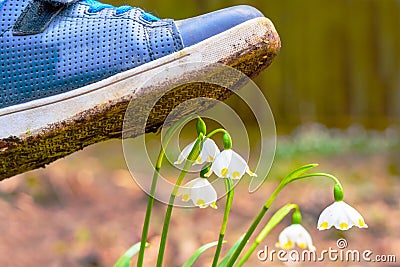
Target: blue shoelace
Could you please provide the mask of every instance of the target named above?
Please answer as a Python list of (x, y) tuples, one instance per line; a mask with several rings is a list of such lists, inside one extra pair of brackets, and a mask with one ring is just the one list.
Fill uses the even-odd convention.
[(2, 7), (6, 0), (0, 0), (0, 9)]
[[(116, 10), (116, 14), (119, 15), (129, 11), (133, 9), (133, 7), (126, 5), (115, 7), (113, 5), (107, 4), (102, 3), (95, 0), (83, 0), (82, 2), (86, 3), (90, 5), (88, 12), (92, 13), (96, 13), (99, 12), (104, 9), (111, 8)], [(142, 14), (142, 18), (150, 22), (158, 21), (161, 20), (157, 17), (149, 13), (146, 12)]]

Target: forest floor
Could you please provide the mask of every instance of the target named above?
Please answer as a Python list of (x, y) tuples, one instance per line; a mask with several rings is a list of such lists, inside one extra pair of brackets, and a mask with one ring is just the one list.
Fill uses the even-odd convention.
[[(111, 266), (130, 245), (139, 241), (147, 200), (146, 195), (133, 180), (125, 164), (120, 140), (114, 140), (92, 146), (52, 164), (44, 169), (34, 171), (0, 182), (0, 266)], [(310, 133), (305, 137), (298, 133), (294, 136), (279, 137), (277, 156), (267, 180), (255, 193), (249, 193), (246, 178), (236, 187), (235, 197), (222, 255), (245, 231), (281, 178), (295, 168), (308, 163), (319, 163), (317, 170), (331, 173), (341, 178), (346, 194), (344, 199), (362, 213), (369, 228), (365, 229), (353, 228), (349, 231), (341, 232), (336, 230), (318, 231), (315, 226), (319, 213), (333, 201), (331, 183), (317, 178), (294, 183), (283, 191), (272, 207), (273, 212), (286, 203), (294, 202), (300, 205), (303, 215), (303, 223), (312, 235), (317, 251), (330, 248), (337, 249), (336, 240), (344, 237), (348, 243), (347, 249), (363, 251), (372, 250), (374, 255), (395, 255), (398, 263), (348, 262), (326, 259), (321, 263), (300, 262), (297, 266), (391, 266), (400, 266), (400, 156), (398, 147), (389, 140), (387, 134), (379, 139), (374, 134), (366, 136), (363, 145), (358, 137), (358, 144), (348, 142), (344, 150), (340, 143), (351, 138), (334, 134), (323, 137), (323, 132)], [(218, 201), (219, 210), (178, 208), (174, 209), (167, 246), (165, 266), (180, 266), (200, 245), (217, 240), (224, 207), (224, 198)], [(149, 236), (150, 248), (146, 250), (146, 266), (155, 266), (163, 216), (166, 205), (156, 202), (154, 209)], [(279, 232), (291, 222), (286, 218), (269, 236), (258, 249), (274, 249)], [(288, 265), (276, 259), (261, 262), (254, 253), (246, 266), (283, 266)], [(209, 249), (199, 260), (196, 266), (210, 266), (214, 250)]]

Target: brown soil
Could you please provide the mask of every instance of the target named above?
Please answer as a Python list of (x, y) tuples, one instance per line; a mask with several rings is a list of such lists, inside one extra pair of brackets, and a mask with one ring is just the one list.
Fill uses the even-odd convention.
[[(146, 204), (146, 196), (135, 183), (126, 169), (119, 141), (112, 141), (89, 147), (83, 151), (56, 162), (44, 170), (38, 170), (3, 181), (0, 185), (0, 266), (112, 266), (116, 260), (130, 245), (139, 241)], [(246, 230), (268, 196), (277, 184), (275, 177), (281, 177), (297, 166), (312, 162), (320, 162), (318, 170), (329, 172), (341, 177), (346, 191), (346, 201), (358, 209), (364, 216), (369, 229), (354, 229), (344, 232), (332, 230), (319, 232), (315, 227), (319, 212), (333, 200), (329, 181), (315, 179), (295, 183), (284, 190), (272, 208), (272, 211), (289, 202), (295, 202), (302, 208), (304, 225), (310, 232), (318, 250), (336, 248), (336, 240), (340, 237), (345, 237), (349, 245), (347, 249), (372, 250), (374, 254), (395, 254), (400, 261), (400, 203), (398, 194), (400, 185), (398, 173), (394, 172), (388, 154), (373, 155), (343, 155), (327, 158), (309, 156), (291, 160), (280, 160), (275, 162), (269, 180), (254, 194), (248, 194), (246, 181), (242, 181), (236, 189), (235, 199), (226, 236), (227, 243), (222, 253)], [(217, 240), (224, 207), (224, 199), (218, 201), (219, 210), (176, 208), (173, 213), (164, 266), (180, 266), (200, 245)], [(156, 257), (165, 205), (156, 202), (149, 238), (152, 247), (147, 250), (145, 266), (154, 266)], [(267, 245), (273, 250), (279, 232), (290, 220), (285, 220), (260, 247)], [(246, 266), (285, 266), (279, 262), (260, 262), (254, 254)], [(356, 263), (331, 262), (326, 259), (323, 266), (366, 266), (366, 262)], [(209, 266), (213, 255), (212, 249), (201, 257), (196, 266)], [(371, 263), (367, 266), (390, 266), (386, 264)], [(298, 266), (310, 266), (318, 264), (303, 263)]]

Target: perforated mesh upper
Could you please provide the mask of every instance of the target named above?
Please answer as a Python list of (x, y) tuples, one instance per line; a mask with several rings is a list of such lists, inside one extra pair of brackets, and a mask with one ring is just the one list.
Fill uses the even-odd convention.
[(0, 8), (1, 8), (3, 4), (4, 4), (6, 0), (0, 0)]
[(23, 36), (13, 36), (11, 28), (13, 24), (27, 4), (29, 0), (6, 0), (2, 8), (0, 2), (0, 108), (22, 103), (72, 90), (99, 81), (116, 74), (180, 50), (184, 47), (173, 20), (163, 20), (150, 22), (143, 19), (141, 9), (135, 8), (123, 14), (117, 15), (114, 9), (105, 9), (97, 13), (88, 13), (89, 5), (81, 2), (73, 5), (62, 11), (42, 34)]

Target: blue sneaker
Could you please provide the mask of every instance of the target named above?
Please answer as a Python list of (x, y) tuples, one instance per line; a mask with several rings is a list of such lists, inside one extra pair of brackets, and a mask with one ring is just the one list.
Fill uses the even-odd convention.
[[(141, 84), (154, 75), (177, 64), (200, 61), (225, 64), (234, 67), (249, 76), (254, 76), (269, 65), (280, 48), (280, 40), (271, 22), (257, 10), (248, 6), (238, 6), (183, 20), (161, 19), (136, 7), (124, 6), (116, 7), (93, 0), (0, 0), (0, 180), (22, 172), (44, 166), (58, 158), (63, 157), (88, 145), (115, 137), (120, 137), (124, 114), (129, 101), (135, 101), (139, 109), (154, 99), (156, 89), (137, 91)], [(181, 88), (168, 93), (160, 99), (147, 123), (146, 132), (157, 130), (174, 106), (188, 99), (201, 96), (224, 99), (229, 96), (225, 89), (208, 86), (206, 90), (185, 90)], [(170, 77), (178, 80), (182, 77)]]

